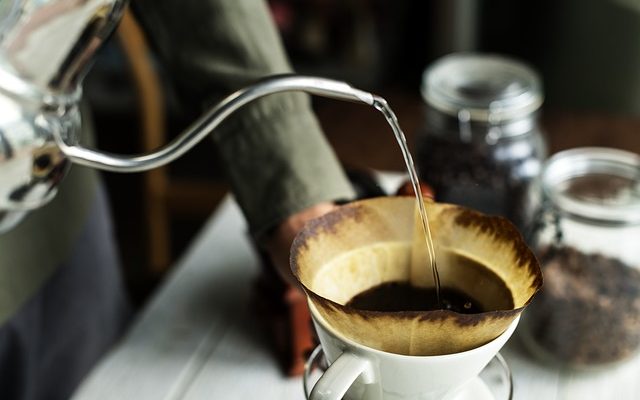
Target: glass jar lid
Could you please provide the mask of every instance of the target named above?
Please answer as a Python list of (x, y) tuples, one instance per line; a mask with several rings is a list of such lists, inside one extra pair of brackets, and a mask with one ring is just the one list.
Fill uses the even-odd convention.
[(461, 111), (466, 110), (473, 121), (503, 121), (523, 117), (536, 111), (542, 104), (543, 96), (539, 77), (533, 69), (518, 61), (494, 54), (464, 53), (454, 53), (438, 60), (424, 71), (421, 90), (424, 100), (430, 105), (441, 112), (457, 117)]
[(597, 147), (586, 147), (564, 151), (556, 154), (546, 162), (542, 172), (542, 188), (544, 194), (558, 211), (564, 214), (595, 223), (609, 225), (640, 224), (640, 155), (616, 149)]

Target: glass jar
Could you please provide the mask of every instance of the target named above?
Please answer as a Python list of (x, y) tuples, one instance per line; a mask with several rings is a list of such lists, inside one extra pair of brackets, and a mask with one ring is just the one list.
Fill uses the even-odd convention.
[(577, 368), (600, 366), (626, 359), (636, 352), (640, 345), (640, 156), (626, 151), (604, 148), (579, 148), (558, 153), (549, 159), (545, 165), (539, 181), (539, 201), (534, 247), (541, 265), (545, 282), (542, 290), (524, 314), (520, 331), (525, 342), (535, 355)]
[(526, 219), (522, 212), (530, 184), (539, 173), (546, 154), (546, 145), (536, 118), (543, 99), (540, 78), (528, 65), (501, 56), (471, 53), (446, 55), (424, 71), (421, 92), (426, 103), (424, 127), (417, 133), (416, 156), (420, 179), (432, 186), (438, 201), (460, 204), (490, 214), (506, 216), (522, 230)]

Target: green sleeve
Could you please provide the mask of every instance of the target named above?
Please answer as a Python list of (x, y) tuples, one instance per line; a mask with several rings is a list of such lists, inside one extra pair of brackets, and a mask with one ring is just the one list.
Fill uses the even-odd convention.
[[(314, 116), (307, 96), (299, 93), (273, 95), (251, 104), (224, 123), (212, 136), (237, 200), (244, 212), (253, 233), (259, 236), (287, 216), (322, 201), (353, 198), (354, 193)], [(222, 97), (265, 76), (291, 71), (278, 35), (263, 0), (134, 0), (138, 15), (172, 76), (183, 92), (188, 93), (190, 102), (212, 104)]]

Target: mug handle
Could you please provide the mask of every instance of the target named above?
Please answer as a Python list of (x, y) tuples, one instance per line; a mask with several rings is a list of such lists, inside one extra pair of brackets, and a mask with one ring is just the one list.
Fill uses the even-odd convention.
[(341, 400), (356, 379), (361, 376), (365, 385), (376, 381), (369, 361), (352, 353), (345, 351), (335, 360), (323, 374), (312, 389), (309, 400)]

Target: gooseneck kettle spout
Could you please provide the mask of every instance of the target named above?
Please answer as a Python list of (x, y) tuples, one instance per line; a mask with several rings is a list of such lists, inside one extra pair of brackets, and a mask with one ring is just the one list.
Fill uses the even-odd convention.
[(255, 100), (268, 95), (282, 92), (299, 91), (326, 97), (373, 105), (374, 101), (374, 95), (355, 88), (344, 82), (318, 77), (291, 75), (279, 75), (270, 77), (235, 92), (224, 99), (193, 123), (174, 140), (156, 151), (147, 154), (131, 156), (111, 154), (71, 144), (66, 143), (63, 133), (60, 129), (54, 131), (54, 136), (60, 148), (68, 159), (75, 163), (103, 170), (118, 172), (135, 172), (144, 171), (165, 165), (181, 156), (207, 136), (223, 121), (241, 107)]
[[(112, 154), (80, 146), (78, 140), (80, 121), (77, 104), (79, 96), (65, 98), (68, 104), (60, 104), (54, 111), (42, 112), (29, 118), (32, 129), (25, 130), (21, 138), (15, 129), (9, 137), (0, 123), (0, 203), (0, 233), (13, 227), (27, 211), (42, 206), (52, 199), (56, 192), (57, 186), (67, 172), (69, 162), (103, 170), (118, 172), (133, 172), (144, 171), (165, 165), (181, 156), (210, 134), (220, 123), (243, 106), (259, 98), (276, 93), (298, 91), (336, 99), (373, 105), (376, 97), (372, 94), (355, 88), (344, 82), (324, 78), (292, 75), (281, 75), (267, 78), (235, 92), (224, 99), (192, 124), (174, 140), (158, 150), (147, 154), (133, 155)], [(0, 91), (0, 103), (4, 100)], [(19, 144), (21, 151), (16, 151)]]

